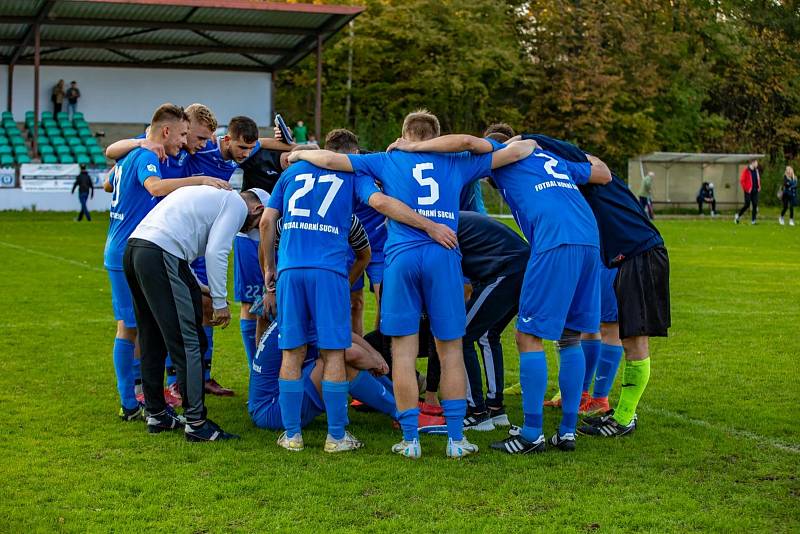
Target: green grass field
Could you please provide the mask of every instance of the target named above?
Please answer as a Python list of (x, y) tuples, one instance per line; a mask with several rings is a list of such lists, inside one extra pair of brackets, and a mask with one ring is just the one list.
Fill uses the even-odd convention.
[[(179, 435), (147, 435), (143, 424), (119, 422), (111, 352), (115, 328), (102, 254), (108, 218), (98, 213), (96, 222), (77, 224), (66, 214), (0, 212), (0, 532), (55, 531), (180, 532), (337, 531), (675, 531), (698, 530), (797, 532), (800, 528), (800, 440), (798, 417), (800, 393), (800, 228), (780, 227), (771, 215), (758, 226), (733, 225), (730, 219), (659, 221), (672, 261), (673, 326), (669, 338), (652, 342), (652, 378), (639, 409), (640, 428), (633, 436), (614, 440), (580, 438), (575, 454), (552, 452), (533, 457), (510, 457), (488, 451), (489, 442), (503, 437), (504, 431), (468, 434), (483, 450), (478, 456), (455, 462), (445, 459), (443, 437), (422, 436), (424, 458), (416, 463), (390, 454), (389, 447), (399, 438), (387, 419), (376, 414), (351, 414), (351, 430), (367, 444), (364, 450), (336, 457), (323, 453), (324, 417), (304, 433), (308, 448), (300, 454), (288, 453), (275, 445), (276, 434), (254, 429), (246, 412), (247, 368), (237, 324), (215, 334), (215, 377), (238, 392), (236, 398), (209, 398), (209, 414), (225, 428), (243, 435), (236, 443), (189, 444)], [(511, 328), (505, 334), (508, 384), (516, 381), (518, 363)], [(512, 421), (520, 421), (520, 399), (508, 400)], [(558, 412), (548, 411), (545, 425), (548, 435), (556, 427)], [(555, 387), (556, 359), (549, 348), (551, 392)]]

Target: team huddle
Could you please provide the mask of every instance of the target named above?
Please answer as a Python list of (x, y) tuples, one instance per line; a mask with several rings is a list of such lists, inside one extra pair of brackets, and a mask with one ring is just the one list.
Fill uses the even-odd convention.
[[(233, 246), (234, 296), (241, 304), (240, 327), (250, 371), (248, 410), (255, 426), (279, 432), (278, 445), (290, 451), (304, 450), (303, 427), (325, 412), (328, 432), (323, 449), (331, 453), (361, 449), (363, 442), (347, 430), (349, 408), (387, 415), (403, 433), (391, 452), (410, 458), (421, 457), (420, 432), (447, 435), (446, 456), (459, 458), (479, 452), (464, 433), (509, 426), (508, 438), (492, 443), (491, 448), (507, 454), (541, 453), (549, 448), (574, 451), (577, 435), (612, 437), (630, 434), (637, 426), (636, 408), (650, 377), (649, 336), (666, 336), (670, 324), (669, 261), (661, 236), (626, 185), (599, 159), (566, 142), (535, 134), (518, 135), (506, 124), (491, 125), (482, 137), (441, 135), (438, 118), (424, 110), (406, 116), (401, 137), (382, 152), (366, 153), (350, 130), (330, 131), (323, 147), (286, 144), (276, 128), (275, 138), (260, 138), (254, 120), (234, 116), (223, 137), (213, 138), (218, 123), (208, 107), (163, 105), (156, 110), (145, 135), (111, 144), (106, 154), (117, 161), (106, 186), (113, 194), (104, 262), (110, 278), (117, 331), (113, 353), (123, 421), (145, 419), (149, 433), (182, 430), (189, 441), (213, 441), (238, 438), (207, 418), (204, 394), (233, 395), (212, 378), (213, 328), (232, 321), (227, 298), (228, 257)], [(511, 425), (504, 406), (504, 358), (500, 335), (515, 316), (523, 413), (521, 425)], [(525, 239), (507, 226), (481, 213), (480, 180), (498, 189)], [(557, 342), (559, 395), (545, 403), (548, 373), (543, 339)], [(375, 330), (363, 333), (364, 273), (378, 305)], [(542, 413), (546, 404), (560, 406), (563, 417), (551, 437), (546, 439)], [(613, 410), (607, 400), (623, 356), (622, 391)], [(238, 167), (244, 170), (242, 192), (233, 191), (228, 181)], [(427, 374), (416, 371), (419, 356), (428, 357)]]

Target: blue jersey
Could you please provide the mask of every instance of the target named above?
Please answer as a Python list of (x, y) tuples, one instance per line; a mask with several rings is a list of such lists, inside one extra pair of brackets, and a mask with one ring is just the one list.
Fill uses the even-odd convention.
[(352, 221), (353, 207), (356, 195), (365, 203), (378, 189), (369, 177), (343, 172), (335, 172), (319, 168), (307, 162), (298, 162), (282, 173), (269, 200), (269, 206), (279, 211), (283, 216), (282, 230), (278, 253), (278, 271), (295, 268), (318, 268), (330, 270), (347, 276), (347, 255), (350, 248), (348, 239)]
[[(565, 244), (599, 247), (598, 229), (593, 214), (576, 185), (587, 183), (591, 173), (591, 164), (587, 162), (578, 163), (565, 161), (556, 157), (551, 153), (537, 148), (530, 156), (518, 162), (493, 170), (493, 177), (499, 191), (509, 206), (518, 225), (530, 244), (535, 255)], [(503, 148), (502, 144), (489, 140), (496, 149)]]
[(143, 148), (136, 148), (115, 164), (113, 179), (113, 190), (110, 208), (110, 222), (104, 254), (104, 264), (107, 269), (122, 270), (122, 259), (128, 238), (141, 221), (156, 204), (156, 200), (145, 188), (143, 184), (147, 178), (153, 176), (162, 177), (157, 156), (152, 152)]
[[(248, 409), (251, 413), (267, 404), (277, 402), (279, 391), (279, 375), (282, 358), (282, 352), (278, 345), (279, 332), (277, 322), (273, 322), (265, 332), (259, 344), (251, 366), (248, 403)], [(314, 363), (319, 355), (315, 344), (309, 344), (307, 348), (307, 354), (302, 366), (303, 370)]]
[(387, 236), (387, 218), (370, 206), (358, 200), (354, 207), (354, 212), (363, 226), (367, 234), (371, 250), (371, 262), (383, 261), (383, 252)]
[[(467, 153), (410, 153), (399, 151), (348, 156), (354, 170), (380, 180), (385, 193), (401, 201), (420, 214), (438, 223), (444, 224), (457, 231), (460, 192), (466, 184), (491, 174), (491, 154), (475, 155)], [(388, 237), (383, 251), (388, 260), (404, 250), (432, 243), (432, 239), (423, 231), (389, 219), (388, 224)]]
[[(226, 160), (221, 153), (220, 147), (221, 139), (218, 138), (215, 143), (211, 140), (207, 141), (205, 146), (194, 154), (190, 159), (188, 165), (189, 174), (195, 176), (209, 176), (229, 181), (234, 172), (238, 168), (238, 164), (233, 160)], [(259, 150), (260, 146), (259, 142), (257, 141), (248, 158), (254, 154)]]
[[(160, 161), (161, 177), (165, 179), (170, 178), (182, 178), (190, 175), (186, 166), (191, 155), (186, 150), (181, 149), (177, 156), (167, 155), (166, 161)], [(144, 133), (136, 137), (136, 139), (142, 139), (146, 137)], [(157, 203), (160, 199), (156, 199)]]

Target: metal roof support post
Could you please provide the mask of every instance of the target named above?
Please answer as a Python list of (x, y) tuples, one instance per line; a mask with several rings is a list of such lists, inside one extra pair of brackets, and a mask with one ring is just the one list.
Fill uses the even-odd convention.
[(9, 63), (8, 68), (7, 91), (7, 111), (11, 112), (13, 103), (13, 81), (14, 65)]
[(33, 144), (32, 142), (34, 156), (38, 154), (38, 140), (39, 126), (40, 104), (39, 100), (40, 92), (40, 26), (37, 22), (34, 27), (34, 121)]
[(322, 102), (322, 90), (321, 86), (322, 66), (322, 34), (317, 35), (316, 60), (316, 87), (315, 110), (315, 135), (318, 143), (321, 143)]

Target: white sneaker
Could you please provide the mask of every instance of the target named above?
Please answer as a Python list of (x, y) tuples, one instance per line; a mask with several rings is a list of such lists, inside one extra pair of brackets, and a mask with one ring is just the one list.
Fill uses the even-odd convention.
[(465, 437), (458, 441), (453, 441), (452, 438), (448, 438), (448, 442), (446, 450), (446, 455), (451, 458), (462, 458), (470, 455), (477, 454), (479, 450), (477, 445), (470, 443)]
[(789, 226), (795, 226), (795, 223), (793, 219), (790, 219), (789, 224)]
[(751, 220), (751, 225), (756, 225), (756, 220)]
[(304, 444), (302, 434), (299, 433), (289, 438), (285, 430), (281, 435), (277, 441), (278, 445), (288, 450), (296, 452), (304, 450)]
[(392, 446), (392, 452), (412, 459), (417, 459), (421, 457), (421, 448), (418, 439), (415, 439), (411, 441), (402, 440), (402, 441)]
[(780, 225), (784, 225), (785, 224), (784, 222), (784, 218), (783, 216), (779, 216), (779, 223)]
[(734, 221), (736, 224), (740, 224), (739, 223), (740, 218), (737, 212), (734, 217)]
[(328, 433), (324, 447), (324, 452), (333, 453), (355, 450), (363, 447), (363, 443), (352, 435), (349, 431), (346, 431), (344, 437), (338, 440), (335, 439)]

